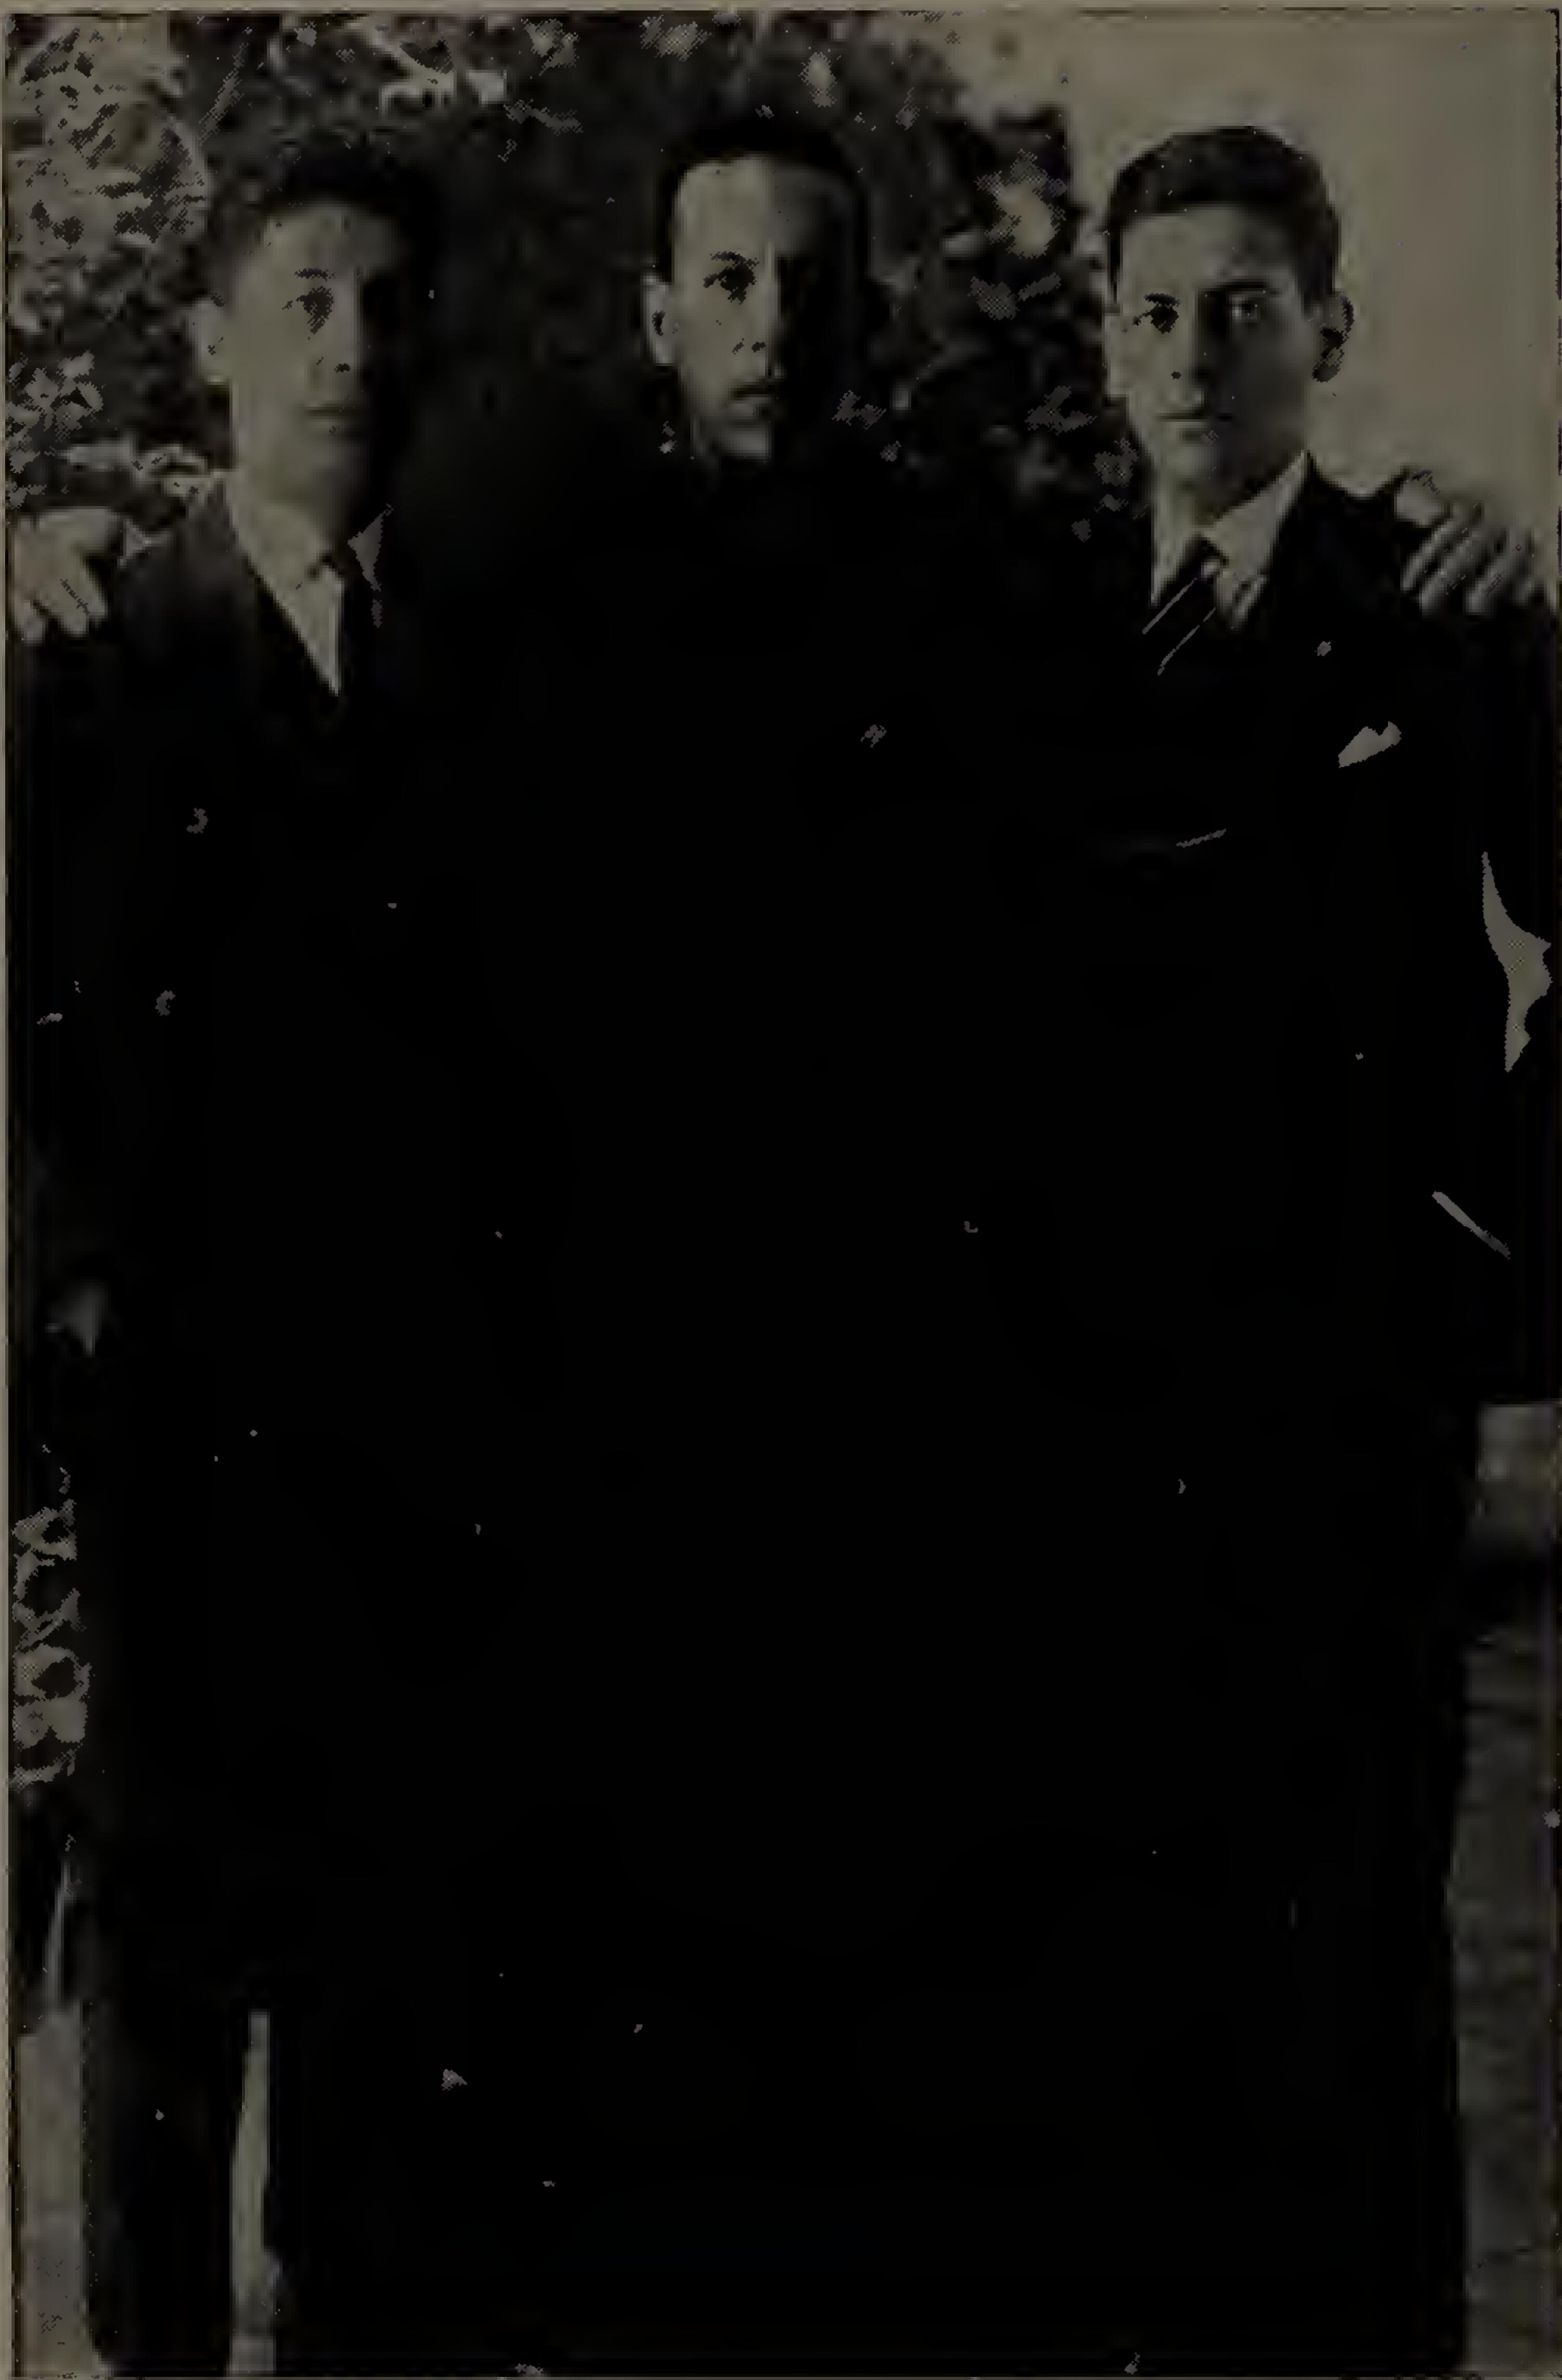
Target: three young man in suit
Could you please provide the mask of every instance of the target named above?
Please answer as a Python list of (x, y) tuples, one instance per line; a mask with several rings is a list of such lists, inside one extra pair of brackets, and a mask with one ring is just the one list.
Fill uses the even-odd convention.
[[(1359, 2289), (1393, 2260), (1363, 2215), (1333, 2284), (1315, 2254), (1321, 2190), (1341, 2134), (1307, 2111), (1346, 2104), (1309, 2010), (1337, 1985), (1348, 1926), (1361, 1912), (1318, 1852), (1339, 1848), (1286, 1798), (1302, 1758), (1287, 1765), (1263, 1739), (1293, 1745), (1308, 1712), (1234, 1582), (1233, 1548), (1263, 1541), (1271, 1587), (1297, 1582), (1294, 1609), (1337, 1549), (1328, 1524), (1303, 1534), (1309, 1557), (1273, 1545), (1277, 1470), (1299, 1443), (1324, 1476), (1340, 1463), (1396, 1563), (1405, 1500), (1446, 1490), (1418, 1413), (1387, 1409), (1399, 1497), (1361, 1478), (1382, 1451), (1336, 1410), (1339, 1368), (1364, 1330), (1357, 1292), (1378, 1293), (1366, 1264), (1333, 1299), (1342, 1330), (1328, 1340), (1274, 1250), (1298, 1245), (1273, 1196), (1300, 1216), (1313, 1184), (1278, 1119), (1259, 1156), (1229, 1129), (1274, 1075), (1326, 1120), (1312, 1164), (1328, 1189), (1339, 1099), (1274, 947), (1311, 950), (1289, 849), (1267, 812), (1250, 825), (1252, 752), (1230, 723), (1256, 713), (1241, 655), (1175, 722), (1114, 766), (1114, 725), (1078, 722), (1090, 764), (1076, 845), (1059, 856), (1056, 815), (1012, 828), (1017, 1014), (1041, 1024), (1056, 1146), (1040, 1205), (1010, 1186), (995, 1197), (978, 1175), (958, 1120), (962, 1051), (938, 1060), (943, 1089), (927, 1094), (929, 1053), (970, 999), (928, 947), (950, 931), (948, 875), (930, 882), (929, 855), (966, 849), (962, 837), (909, 826), (944, 789), (921, 747), (894, 798), (867, 776), (923, 703), (908, 681), (914, 607), (873, 548), (887, 527), (870, 465), (828, 466), (830, 391), (850, 352), (863, 262), (860, 193), (819, 148), (756, 126), (724, 128), (670, 163), (647, 327), (657, 358), (677, 371), (693, 453), (658, 485), (599, 508), (601, 534), (576, 526), (590, 577), (636, 564), (665, 593), (671, 555), (679, 596), (651, 638), (637, 722), (662, 717), (683, 778), (667, 795), (633, 806), (610, 790), (604, 819), (573, 788), (528, 799), (519, 844), (477, 832), (496, 911), (487, 931), (527, 943), (517, 1004), (569, 1119), (584, 1193), (559, 1284), (567, 1365), (600, 1384), (609, 1446), (628, 1445), (632, 1475), (616, 1538), (620, 1581), (677, 1562), (678, 1590), (653, 1609), (616, 1585), (580, 1606), (606, 1624), (573, 1652), (538, 1639), (527, 1668), (548, 1683), (551, 1752), (566, 1757), (588, 1715), (617, 1773), (604, 1869), (587, 1857), (555, 1891), (550, 1954), (582, 2007), (553, 2006), (545, 1992), (479, 1994), (459, 2018), (445, 1977), (430, 1990), (446, 2033), (502, 2067), (500, 2039), (528, 2027), (506, 2107), (524, 2099), (556, 2197), (540, 2198), (544, 2178), (503, 2176), (462, 2076), (396, 2162), (397, 2203), (360, 2192), (357, 2239), (330, 2231), (361, 2183), (361, 2155), (342, 2136), (347, 2095), (279, 2063), (278, 2087), (316, 2130), (313, 2222), (294, 2247), (307, 2276), (334, 2265), (337, 2333), (311, 2329), (315, 2357), (406, 2362), (418, 2325), (403, 2301), (375, 2338), (364, 2260), (416, 2229), (408, 2169), (456, 2173), (468, 2151), (460, 2206), (418, 2210), (433, 2236), (491, 2234), (490, 2335), (519, 2321), (505, 2258), (555, 2268), (554, 2348), (567, 2351), (572, 2318), (558, 2303), (559, 2265), (594, 2307), (621, 2291), (638, 2353), (659, 2296), (671, 2352), (688, 2355), (703, 2320), (716, 2354), (757, 2351), (778, 2262), (797, 2303), (799, 2352), (856, 2328), (867, 2351), (917, 2352), (918, 2327), (969, 2344), (973, 2295), (985, 2309), (984, 2344), (1076, 2365), (1137, 2345), (1165, 2357), (1284, 2360), (1297, 2279), (1306, 2275), (1321, 2318), (1318, 2346), (1377, 2353)], [(990, 1252), (995, 1341), (1039, 1317), (1019, 1369), (970, 1402), (1000, 1424), (1004, 1460), (982, 1460), (949, 1376), (966, 1286), (945, 1282), (939, 1238), (958, 1220), (960, 1261)], [(1276, 1781), (1291, 1851), (1257, 1900), (1229, 1888), (1226, 1854), (1247, 1851), (1220, 1805), (1233, 1766)], [(1360, 685), (1353, 639), (1406, 632), (1387, 541), (1357, 557), (1330, 621)], [(1142, 652), (1138, 595), (1117, 612), (1109, 571), (1095, 650), (1166, 700), (1213, 623), (1153, 668)], [(958, 1625), (935, 1609), (864, 1608), (862, 1575), (881, 1572), (892, 1527), (897, 1580), (930, 1587), (956, 1560), (982, 1575)], [(1284, 1644), (1306, 1674), (1371, 1714), (1383, 1675), (1310, 1620)], [(1263, 410), (1247, 382), (1165, 408), (1195, 457), (1230, 416), (1239, 447)], [(826, 527), (869, 523), (861, 567), (837, 582), (836, 634), (820, 617), (817, 544)], [(902, 1257), (879, 1302), (857, 1316), (855, 1396), (839, 1378), (843, 1317), (886, 1236)], [(1230, 2036), (1279, 2107), (1271, 2141), (1240, 2131)], [(859, 731), (854, 613), (876, 614), (887, 677)], [(1267, 560), (1265, 504), (1225, 525), (1227, 573), (1245, 580)], [(1129, 1939), (1155, 1946), (1155, 2000), (1183, 2046), (1147, 2046), (1145, 1995), (1135, 1987)], [(369, 1013), (403, 1029), (421, 997), (409, 993), (404, 959), (360, 994)], [(1244, 1006), (1266, 964), (1286, 985), (1277, 1062)], [(758, 1633), (722, 1582), (760, 1564), (778, 1621)], [(1154, 873), (1171, 854), (1241, 853), (1231, 872), (1187, 886)], [(1069, 1516), (1099, 1473), (1112, 1538), (1081, 1553)], [(664, 701), (699, 623), (702, 678), (694, 724)], [(1145, 1174), (1145, 1145), (1162, 1133), (1164, 1211), (1123, 1208)], [(1245, 1999), (1209, 1997), (1222, 1944), (1256, 1970)], [(411, 822), (417, 873), (457, 834), (456, 813)], [(1383, 2329), (1391, 2361), (1425, 2311), (1419, 2277)], [(756, 723), (754, 666), (800, 680)], [(1399, 1138), (1359, 1167), (1382, 1208)], [(1208, 210), (1176, 203), (1134, 218), (1139, 237)], [(930, 1524), (921, 1547), (889, 1508), (914, 1492)], [(1337, 963), (1371, 967), (1373, 936), (1336, 936)], [(899, 1479), (887, 1467), (909, 1430), (927, 1476)], [(658, 1175), (662, 1230), (647, 1232), (633, 1208)], [(1300, 2047), (1289, 2085), (1274, 2081), (1287, 2017)], [(1256, 2277), (1286, 2230), (1293, 2247), (1267, 2295)], [(1405, 2099), (1401, 2138), (1424, 2119), (1424, 2068)], [(423, 2339), (453, 2350), (432, 2283)], [(876, 1103), (855, 1119), (844, 1048)], [(270, 1531), (286, 1511), (284, 1482), (258, 1489)], [(384, 1316), (360, 1315), (360, 1346), (384, 1354)], [(445, 954), (459, 927), (431, 923), (419, 949)], [(1398, 1970), (1435, 1999), (1435, 1960)], [(1203, 817), (1216, 785), (1239, 803), (1232, 820)], [(388, 1735), (407, 1703), (372, 1689)], [(1293, 454), (1268, 506), (1275, 516), (1297, 483)], [(1036, 1074), (1034, 1041), (1013, 1053), (1016, 1084)], [(268, 1046), (273, 1074), (290, 1078), (299, 1053)], [(1005, 1020), (975, 1014), (973, 1030), (1001, 1047)], [(1275, 210), (1235, 204), (1245, 237)], [(1423, 1831), (1391, 1839), (1435, 1867)], [(419, 1350), (422, 1379), (463, 1367)], [(203, 2187), (222, 2165), (221, 2125), (207, 2146)], [(1103, 1712), (1127, 1707), (1124, 1741), (1106, 1738)], [(967, 1967), (979, 1956), (993, 1987), (973, 1998)], [(814, 1747), (796, 1745), (795, 1709), (806, 1703)], [(320, 406), (322, 433), (341, 435), (343, 407)], [(1254, 1390), (1265, 1418), (1226, 1423)], [(275, 984), (246, 959), (236, 968), (252, 989)], [(1276, 701), (1291, 681), (1280, 667), (1262, 681)], [(491, 1285), (474, 1279), (466, 1310), (486, 1306)], [(1443, 899), (1442, 831), (1428, 839)], [(1211, 979), (1189, 989), (1188, 947)], [(1120, 2144), (1131, 2142), (1135, 2186), (1127, 2190)], [(946, 1308), (931, 1354), (927, 1307)]]

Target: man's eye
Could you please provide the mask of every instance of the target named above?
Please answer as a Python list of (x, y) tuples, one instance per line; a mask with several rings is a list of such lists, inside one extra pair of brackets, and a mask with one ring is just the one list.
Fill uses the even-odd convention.
[(1239, 328), (1260, 323), (1265, 317), (1268, 310), (1267, 298), (1262, 294), (1254, 294), (1232, 299), (1229, 310), (1231, 322)]
[(1155, 306), (1146, 310), (1135, 319), (1140, 325), (1147, 324), (1160, 334), (1167, 334), (1175, 325), (1177, 317), (1175, 309), (1167, 306)]
[(726, 269), (714, 278), (715, 283), (729, 298), (738, 298), (745, 295), (751, 285), (751, 276), (745, 268), (734, 266)]

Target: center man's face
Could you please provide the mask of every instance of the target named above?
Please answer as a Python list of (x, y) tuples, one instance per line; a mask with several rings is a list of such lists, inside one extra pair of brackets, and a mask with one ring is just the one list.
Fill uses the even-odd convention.
[(834, 176), (811, 165), (757, 156), (704, 164), (689, 172), (677, 191), (671, 230), (671, 281), (651, 280), (647, 295), (648, 331), (655, 358), (675, 370), (697, 443), (706, 451), (738, 460), (768, 463), (797, 435), (827, 419), (843, 392), (858, 330), (860, 296), (849, 195)]
[(1207, 516), (1244, 499), (1283, 468), (1305, 442), (1311, 387), (1338, 345), (1328, 338), (1337, 300), (1312, 307), (1303, 297), (1286, 237), (1267, 217), (1239, 207), (1212, 204), (1131, 223), (1124, 237), (1107, 338), (1112, 384), (1159, 482), (1176, 490)]
[(407, 243), (397, 226), (360, 207), (328, 200), (302, 207), (272, 221), (238, 267), (225, 304), (208, 310), (207, 370), (227, 394), (234, 458), (275, 498), (294, 504), (335, 536), (361, 528), (383, 501), (383, 480), (404, 430), (414, 334), (426, 293), (417, 286)]

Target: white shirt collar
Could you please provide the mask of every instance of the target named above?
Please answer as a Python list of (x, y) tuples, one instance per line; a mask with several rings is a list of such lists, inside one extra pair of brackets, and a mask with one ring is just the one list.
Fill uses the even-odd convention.
[(1225, 610), (1234, 610), (1251, 601), (1269, 568), (1280, 530), (1306, 480), (1311, 459), (1303, 449), (1284, 469), (1250, 497), (1212, 520), (1195, 524), (1171, 498), (1156, 504), (1154, 517), (1154, 563), (1152, 601), (1173, 577), (1195, 539), (1202, 536), (1223, 558), (1214, 590)]
[(385, 513), (383, 509), (369, 524), (349, 541), (370, 584), (377, 594), (380, 590), (378, 562), (385, 521)]
[[(237, 468), (225, 476), (224, 496), (234, 533), (243, 553), (299, 637), (319, 674), (335, 692), (338, 688), (336, 640), (343, 586), (325, 536), (308, 516), (269, 496)], [(378, 592), (377, 566), (384, 520), (384, 512), (348, 541), (372, 588)]]

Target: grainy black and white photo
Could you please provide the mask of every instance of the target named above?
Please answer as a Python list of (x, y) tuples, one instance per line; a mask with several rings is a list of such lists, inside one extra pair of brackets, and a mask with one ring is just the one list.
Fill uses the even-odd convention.
[(1555, 1864), (1557, 20), (1550, 10), (12, 15), (5, 66), (14, 2368), (30, 2374), (1517, 2374), (1556, 2368)]

